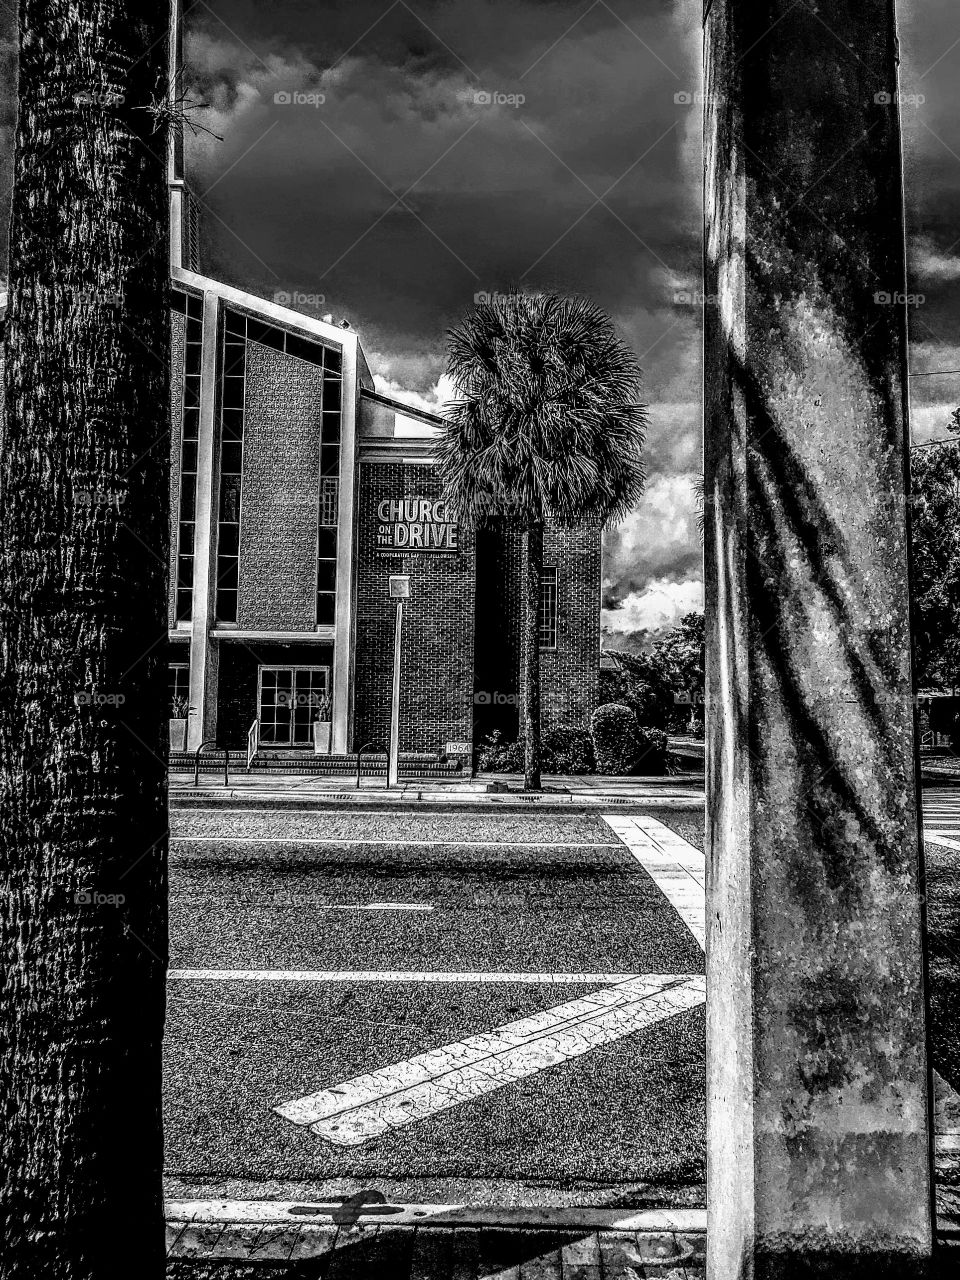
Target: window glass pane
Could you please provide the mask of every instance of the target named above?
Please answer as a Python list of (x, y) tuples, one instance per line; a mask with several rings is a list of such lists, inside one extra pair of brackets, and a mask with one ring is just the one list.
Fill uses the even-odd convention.
[(322, 559), (325, 558), (335, 558), (337, 550), (337, 531), (336, 527), (321, 527), (318, 532), (318, 557)]
[(181, 480), (180, 513), (181, 520), (192, 522), (195, 517), (196, 483), (196, 477), (192, 475), (182, 475)]
[(317, 625), (333, 625), (335, 620), (335, 597), (333, 593), (319, 593), (317, 599)]
[(318, 590), (322, 592), (334, 591), (336, 584), (336, 560), (321, 560), (318, 564)]
[(325, 411), (339, 411), (341, 407), (341, 383), (339, 378), (335, 378), (325, 377), (323, 389), (323, 406)]
[(195, 525), (190, 522), (181, 522), (179, 529), (179, 552), (184, 555), (192, 555), (194, 548), (194, 537)]
[(197, 469), (198, 443), (194, 440), (184, 440), (182, 449), (181, 469), (183, 473), (196, 473)]
[(188, 376), (199, 375), (201, 362), (202, 348), (201, 343), (187, 343), (186, 352), (186, 356), (185, 371)]
[(199, 386), (199, 378), (191, 376), (186, 376), (184, 381), (183, 398), (183, 404), (185, 409), (198, 408), (200, 395)]
[(322, 365), (324, 352), (323, 346), (288, 332), (286, 343), (287, 354), (317, 365)]
[(335, 476), (339, 474), (340, 460), (340, 453), (339, 446), (333, 445), (323, 445), (321, 448), (321, 476)]
[(242, 376), (245, 371), (245, 344), (230, 344), (225, 347), (223, 372), (225, 376)]
[(239, 549), (239, 524), (233, 523), (221, 523), (218, 530), (218, 553), (222, 556), (237, 556)]
[(240, 475), (225, 475), (221, 477), (220, 490), (220, 521), (236, 523), (240, 520), (241, 479)]
[(221, 474), (239, 474), (242, 470), (242, 442), (233, 440), (224, 440), (221, 447)]
[(331, 413), (324, 412), (322, 426), (322, 439), (324, 444), (339, 442), (341, 437), (341, 419), (339, 411)]
[(278, 350), (283, 350), (284, 342), (284, 335), (282, 330), (253, 319), (248, 319), (247, 328), (247, 339)]
[(327, 347), (324, 354), (324, 362), (325, 368), (340, 374), (342, 363), (342, 357), (341, 350)]
[(217, 616), (219, 620), (227, 622), (237, 622), (237, 591), (219, 590), (217, 597)]
[(222, 435), (224, 440), (241, 440), (243, 429), (243, 408), (229, 410), (225, 409), (222, 415), (223, 430)]
[(171, 290), (170, 303), (171, 309), (181, 314), (186, 314), (186, 298), (182, 291), (178, 290)]
[(185, 409), (183, 413), (183, 438), (195, 440), (198, 438), (199, 420), (199, 410), (195, 408), (193, 409)]
[(217, 581), (219, 590), (236, 591), (238, 587), (238, 558), (229, 556), (221, 556), (218, 561)]
[(243, 337), (246, 331), (246, 317), (236, 312), (227, 310), (225, 314), (225, 333), (236, 335)]
[(235, 376), (228, 376), (223, 379), (223, 403), (224, 409), (242, 409), (244, 405), (244, 378)]
[(539, 618), (540, 648), (555, 648), (557, 644), (558, 582), (558, 570), (554, 567), (545, 567), (542, 571), (540, 583)]

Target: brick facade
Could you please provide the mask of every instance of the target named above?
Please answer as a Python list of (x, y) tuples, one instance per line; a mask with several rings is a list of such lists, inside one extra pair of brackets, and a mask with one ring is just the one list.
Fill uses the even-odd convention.
[[(553, 566), (558, 570), (557, 648), (541, 650), (541, 723), (544, 730), (557, 726), (587, 727), (599, 695), (599, 640), (602, 556), (599, 528), (558, 529), (550, 527), (544, 534), (544, 567)], [(523, 571), (523, 535), (482, 531), (478, 540), (476, 715), (478, 742), (496, 728), (507, 741), (518, 736), (522, 713), (521, 631)]]
[(412, 597), (405, 604), (403, 649), (400, 748), (404, 751), (435, 751), (449, 741), (472, 741), (475, 580), (473, 535), (461, 527), (458, 553), (378, 554), (375, 544), (378, 504), (384, 499), (411, 497), (440, 498), (440, 485), (431, 465), (413, 463), (361, 461), (359, 470), (354, 747), (370, 742), (385, 743), (388, 735), (392, 681), (395, 605), (386, 595), (389, 574), (410, 573)]
[(254, 342), (247, 342), (247, 355), (240, 541), (240, 580), (237, 624), (240, 628), (289, 631), (313, 630), (316, 624), (317, 559), (322, 387), (322, 369)]

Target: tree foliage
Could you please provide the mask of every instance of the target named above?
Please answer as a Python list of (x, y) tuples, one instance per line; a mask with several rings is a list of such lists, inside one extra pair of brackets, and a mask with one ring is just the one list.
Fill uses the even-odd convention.
[(914, 450), (911, 456), (912, 585), (914, 608), (914, 636), (918, 686), (923, 687), (950, 688), (960, 687), (960, 442), (950, 442)]

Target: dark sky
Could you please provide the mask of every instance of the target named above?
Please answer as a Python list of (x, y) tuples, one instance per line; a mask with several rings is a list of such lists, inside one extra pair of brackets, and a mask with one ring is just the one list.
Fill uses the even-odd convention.
[[(701, 558), (691, 481), (700, 471), (700, 312), (683, 298), (699, 291), (701, 203), (700, 108), (700, 0), (354, 0), (339, 4), (312, 0), (197, 0), (187, 12), (186, 75), (191, 94), (212, 106), (196, 116), (225, 141), (199, 136), (188, 143), (188, 176), (205, 207), (205, 271), (265, 296), (291, 294), (302, 311), (348, 318), (358, 331), (381, 389), (438, 408), (447, 394), (442, 378), (444, 330), (472, 307), (475, 295), (517, 285), (585, 293), (607, 309), (642, 360), (650, 412), (647, 494), (639, 511), (606, 537), (606, 624), (612, 645), (667, 624), (701, 601)], [(912, 313), (913, 370), (960, 369), (960, 117), (960, 7), (952, 0), (926, 0), (920, 25), (913, 0), (900, 2), (904, 94), (926, 99), (904, 104), (911, 289), (926, 298)], [(939, 437), (960, 396), (960, 376), (915, 379), (912, 428), (916, 440)], [(7, 93), (0, 129), (0, 199), (9, 193), (11, 110)], [(9, 69), (12, 55), (9, 25), (1, 52)], [(277, 93), (310, 100), (275, 101)]]

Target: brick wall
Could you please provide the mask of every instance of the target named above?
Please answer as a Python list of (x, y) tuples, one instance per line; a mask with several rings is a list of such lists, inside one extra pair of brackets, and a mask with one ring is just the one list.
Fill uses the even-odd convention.
[(175, 626), (176, 585), (179, 506), (183, 382), (185, 358), (185, 315), (171, 310), (171, 389), (170, 412), (170, 559), (168, 617), (170, 628)]
[[(541, 649), (541, 722), (544, 730), (556, 725), (587, 726), (598, 699), (599, 671), (601, 582), (601, 532), (595, 528), (565, 529), (547, 528), (544, 539), (544, 565), (558, 568), (558, 618), (556, 650)], [(477, 592), (477, 740), (497, 728), (507, 740), (518, 735), (522, 710), (521, 629), (523, 562), (523, 542), (521, 534), (483, 532), (478, 545)]]
[(408, 497), (440, 498), (440, 485), (431, 466), (398, 462), (362, 462), (359, 467), (354, 748), (371, 741), (385, 743), (389, 732), (395, 613), (396, 605), (386, 597), (389, 574), (410, 573), (412, 597), (405, 604), (401, 698), (400, 750), (440, 750), (446, 741), (471, 741), (473, 705), (474, 535), (460, 528), (460, 552), (380, 556), (375, 549), (376, 508), (381, 500)]
[(314, 629), (316, 621), (319, 461), (321, 426), (322, 370), (259, 343), (248, 342), (240, 544), (240, 578), (238, 622), (239, 628), (301, 631)]

